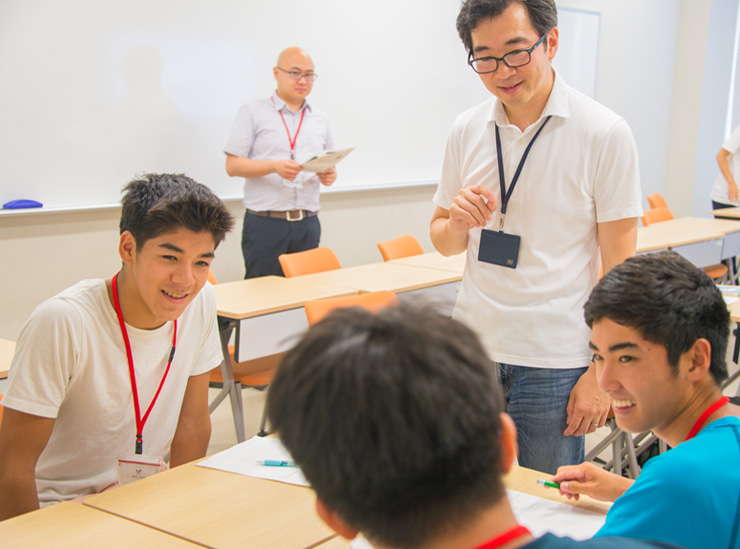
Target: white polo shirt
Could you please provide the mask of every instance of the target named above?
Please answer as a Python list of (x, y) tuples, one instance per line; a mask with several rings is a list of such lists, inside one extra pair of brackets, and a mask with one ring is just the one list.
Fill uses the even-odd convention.
[[(467, 264), (453, 316), (476, 330), (493, 360), (514, 365), (553, 368), (585, 367), (590, 363), (589, 330), (583, 319), (583, 306), (598, 278), (600, 258), (596, 223), (642, 216), (637, 147), (626, 122), (610, 110), (571, 88), (556, 73), (553, 89), (541, 118), (523, 132), (509, 122), (502, 105), (494, 97), (458, 116), (449, 136), (439, 186), (433, 202), (448, 210), (460, 188), (482, 184), (491, 189), (501, 205), (494, 125), (499, 124), (507, 191), (526, 147), (547, 116), (553, 116), (534, 144), (509, 202), (504, 232), (521, 236), (518, 266), (514, 269), (477, 261), (481, 229), (472, 229), (469, 235)], [(500, 215), (496, 211), (487, 229), (498, 230)]]
[[(294, 113), (276, 93), (269, 98), (256, 100), (242, 106), (236, 115), (224, 152), (233, 155), (256, 160), (274, 160), (290, 158), (290, 140), (295, 138), (295, 161), (301, 162), (316, 152), (333, 149), (334, 145), (328, 120), (324, 113), (311, 107), (306, 101), (298, 112)], [(262, 177), (245, 179), (243, 204), (246, 208), (258, 211), (274, 210), (283, 211), (298, 208), (316, 212), (319, 208), (320, 181), (314, 173), (301, 171), (293, 182), (285, 181), (277, 174), (269, 174)]]
[[(740, 127), (739, 125), (721, 147), (731, 154), (727, 157), (730, 171), (736, 179), (736, 183), (740, 183), (740, 155), (736, 154), (740, 148)], [(720, 172), (716, 179), (710, 194), (710, 200), (724, 204), (737, 204), (730, 201), (729, 196), (729, 185), (723, 174)]]

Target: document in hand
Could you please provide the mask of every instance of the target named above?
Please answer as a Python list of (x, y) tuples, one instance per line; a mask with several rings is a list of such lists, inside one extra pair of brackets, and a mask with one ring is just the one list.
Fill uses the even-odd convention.
[(308, 157), (305, 161), (301, 162), (303, 169), (309, 171), (317, 173), (321, 173), (334, 166), (356, 148), (354, 147), (335, 151), (324, 151), (318, 152)]

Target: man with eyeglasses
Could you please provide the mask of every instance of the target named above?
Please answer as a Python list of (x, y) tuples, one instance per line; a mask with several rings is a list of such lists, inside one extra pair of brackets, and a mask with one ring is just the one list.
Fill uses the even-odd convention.
[(271, 97), (250, 102), (242, 106), (237, 114), (225, 149), (227, 174), (245, 178), (243, 203), (246, 208), (242, 234), (242, 248), (245, 264), (245, 278), (283, 274), (278, 258), (279, 254), (303, 251), (317, 247), (320, 239), (320, 225), (317, 215), (319, 208), (319, 185), (332, 185), (338, 176), (335, 168), (316, 174), (303, 171), (299, 161), (316, 152), (333, 148), (333, 140), (327, 116), (307, 103), (306, 98), (311, 92), (316, 76), (312, 59), (303, 49), (292, 47), (281, 52), (273, 72), (278, 87)]
[(520, 438), (520, 464), (553, 473), (559, 465), (580, 463), (584, 457), (583, 435), (605, 424), (610, 401), (599, 389), (590, 363), (589, 334), (582, 321), (582, 307), (599, 276), (600, 264), (605, 272), (635, 253), (638, 216), (642, 215), (637, 150), (631, 133), (624, 119), (569, 87), (551, 65), (558, 48), (557, 9), (553, 0), (466, 0), (459, 14), (456, 27), (469, 55), (468, 62), (494, 97), (457, 117), (449, 138), (429, 233), (436, 248), (446, 256), (467, 251), (468, 261), (453, 316), (477, 330), (493, 360), (498, 363), (499, 375)]

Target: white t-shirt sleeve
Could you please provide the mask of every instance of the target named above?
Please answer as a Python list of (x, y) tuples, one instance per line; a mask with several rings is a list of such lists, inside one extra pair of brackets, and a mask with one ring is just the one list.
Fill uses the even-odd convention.
[(193, 362), (193, 366), (190, 375), (198, 375), (209, 371), (218, 366), (222, 361), (222, 353), (217, 318), (217, 309), (216, 305), (215, 292), (212, 285), (208, 281), (201, 291), (203, 302), (203, 323), (201, 351), (197, 360)]
[(16, 350), (9, 373), (8, 384), (2, 404), (12, 409), (43, 417), (55, 418), (66, 393), (69, 384), (75, 375), (80, 356), (79, 336), (82, 332), (80, 316), (74, 306), (62, 300), (54, 299), (41, 304), (32, 314), (22, 329), (16, 345)]

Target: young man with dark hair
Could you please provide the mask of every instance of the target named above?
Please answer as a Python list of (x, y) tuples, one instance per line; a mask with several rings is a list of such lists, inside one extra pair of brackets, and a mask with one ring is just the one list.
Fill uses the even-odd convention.
[(588, 331), (581, 321), (582, 305), (598, 279), (600, 263), (606, 271), (635, 253), (638, 216), (642, 215), (637, 150), (626, 120), (570, 87), (551, 66), (559, 45), (555, 0), (465, 0), (457, 20), (458, 33), (468, 52), (468, 62), (493, 97), (459, 116), (450, 132), (429, 232), (436, 249), (446, 255), (467, 252), (468, 258), (453, 317), (475, 328), (492, 360), (498, 363), (501, 384), (518, 431), (521, 465), (554, 473), (559, 465), (580, 463), (584, 457), (584, 435), (604, 425), (609, 408), (608, 397), (599, 391), (589, 362)]
[(491, 364), (475, 334), (463, 324), (426, 309), (403, 305), (374, 314), (361, 309), (338, 310), (311, 328), (284, 359), (268, 392), (267, 409), (269, 419), (316, 493), (318, 515), (341, 536), (352, 539), (361, 531), (375, 549), (394, 548), (477, 549), (498, 547), (557, 548), (568, 547), (631, 548), (664, 547), (623, 538), (580, 542), (548, 535), (535, 540), (526, 528), (518, 525), (507, 498), (502, 478), (510, 469), (517, 453), (516, 429), (504, 409), (503, 397), (490, 372)]
[(84, 280), (39, 305), (25, 324), (18, 339), (3, 403), (5, 408), (0, 431), (0, 520), (55, 502), (85, 496), (139, 476), (130, 466), (133, 461), (148, 463), (147, 472), (158, 471), (168, 451), (172, 467), (205, 455), (210, 435), (207, 392), (209, 371), (221, 362), (214, 292), (206, 281), (216, 248), (233, 225), (233, 219), (223, 203), (209, 189), (182, 175), (151, 174), (129, 183), (124, 189), (118, 251), (123, 264), (120, 271), (110, 279)]
[(617, 424), (623, 430), (635, 433), (651, 431), (673, 449), (648, 461), (635, 483), (589, 463), (560, 468), (553, 480), (560, 483), (561, 492), (572, 498), (584, 493), (601, 500), (615, 501), (598, 536), (619, 535), (664, 540), (692, 547), (740, 547), (740, 424), (735, 407), (722, 395), (720, 384), (728, 377), (725, 360), (730, 320), (727, 307), (717, 287), (706, 274), (673, 251), (634, 257), (604, 275), (585, 305), (585, 321), (592, 329), (591, 346), (599, 386), (610, 396)]

